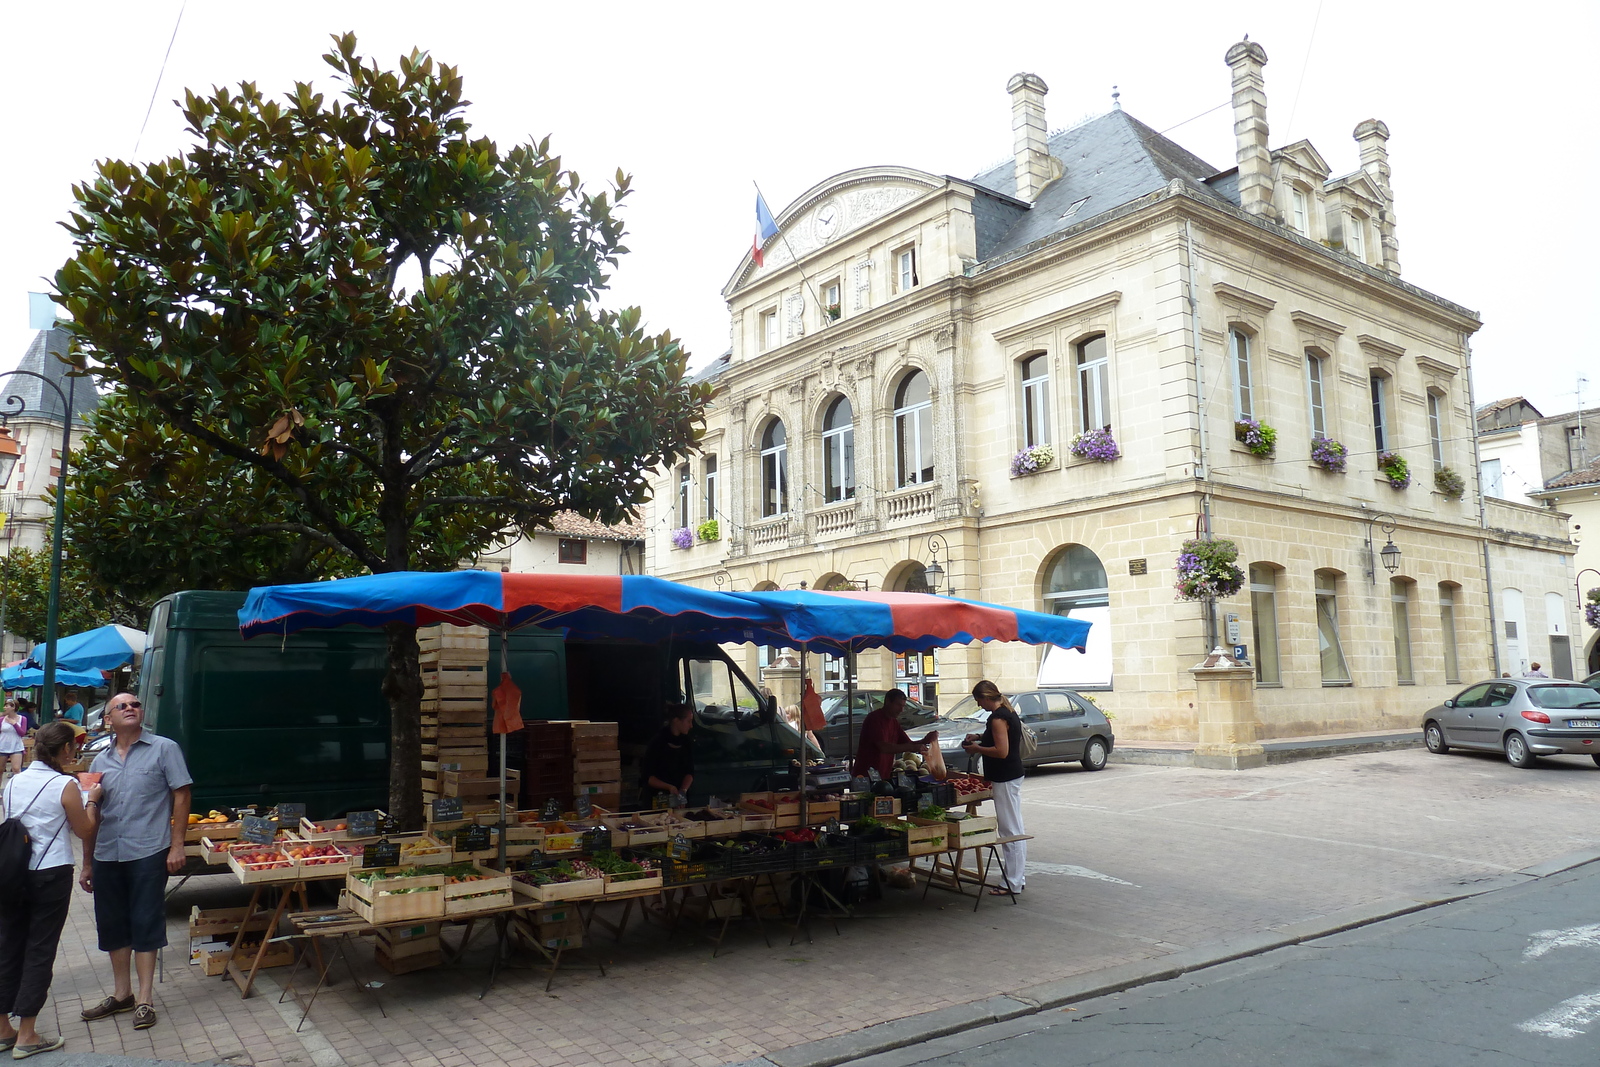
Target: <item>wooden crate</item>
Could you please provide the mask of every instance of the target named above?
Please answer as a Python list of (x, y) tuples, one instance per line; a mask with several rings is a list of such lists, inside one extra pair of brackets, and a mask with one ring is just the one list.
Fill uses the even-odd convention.
[(840, 814), (840, 804), (836, 801), (821, 801), (809, 803), (807, 809), (809, 825), (819, 825), (831, 819), (838, 818)]
[(234, 840), (238, 838), (241, 825), (238, 821), (224, 823), (201, 823), (189, 824), (185, 830), (185, 843), (190, 844), (199, 844), (205, 837), (215, 841)]
[(613, 757), (607, 759), (593, 760), (577, 759), (570, 766), (570, 774), (574, 783), (597, 783), (620, 782), (621, 776), (621, 764), (619, 758)]
[[(204, 974), (211, 977), (219, 976), (225, 973), (232, 951), (232, 945), (202, 952), (200, 961)], [(269, 944), (266, 953), (261, 957), (260, 967), (265, 968), (286, 966), (294, 962), (294, 950), (292, 944), (286, 941)], [(241, 945), (238, 961), (248, 966), (254, 959), (260, 943), (258, 938), (255, 942), (246, 941)]]
[(273, 852), (278, 857), (270, 861), (255, 863), (242, 863), (235, 851), (228, 851), (226, 862), (242, 884), (293, 881), (299, 877), (299, 865), (277, 846), (252, 846), (247, 849), (241, 849), (240, 852)]
[(388, 878), (367, 882), (357, 877), (357, 872), (353, 871), (346, 878), (347, 899), (351, 910), (373, 925), (387, 925), (416, 920), (443, 918), (445, 912), (444, 875), (429, 875)]
[(582, 879), (573, 881), (536, 886), (514, 880), (512, 884), (513, 892), (542, 902), (556, 902), (566, 900), (595, 898), (603, 895), (604, 883), (602, 879)]
[(942, 820), (923, 820), (911, 815), (904, 820), (905, 831), (907, 838), (907, 851), (909, 856), (925, 855), (947, 851), (949, 846), (949, 824)]
[(542, 823), (545, 833), (542, 849), (545, 854), (557, 854), (578, 851), (582, 843), (582, 833), (563, 822)]
[(774, 830), (776, 818), (773, 814), (756, 811), (745, 811), (741, 815), (742, 830), (762, 832)]
[(642, 875), (618, 875), (606, 874), (604, 878), (604, 894), (609, 895), (627, 893), (661, 888), (663, 881), (662, 871), (645, 871)]
[(258, 910), (247, 918), (248, 909), (243, 907), (203, 910), (196, 905), (191, 908), (189, 930), (190, 938), (209, 938), (236, 934), (242, 931), (246, 933), (265, 931), (271, 918), (270, 911)]
[(488, 648), (445, 647), (447, 648), (432, 648), (419, 652), (419, 664), (424, 672), (441, 668), (460, 667), (486, 668), (489, 661)]
[(442, 949), (396, 958), (386, 951), (381, 944), (374, 949), (374, 961), (386, 971), (395, 975), (410, 973), (439, 966), (443, 961)]
[(973, 816), (964, 819), (948, 821), (948, 841), (950, 849), (965, 848), (972, 848), (995, 843), (998, 836), (998, 821), (996, 817), (983, 817)]
[[(386, 937), (389, 928), (377, 928), (376, 946), (393, 960), (398, 960), (413, 956), (440, 952), (442, 947), (438, 923), (425, 924), (425, 928), (433, 930), (431, 934), (395, 940)], [(416, 929), (419, 927), (409, 927), (401, 929)]]
[(445, 901), (446, 915), (487, 910), (493, 908), (509, 906), (512, 902), (511, 876), (474, 864), (475, 869), (485, 877), (472, 881), (445, 885)]

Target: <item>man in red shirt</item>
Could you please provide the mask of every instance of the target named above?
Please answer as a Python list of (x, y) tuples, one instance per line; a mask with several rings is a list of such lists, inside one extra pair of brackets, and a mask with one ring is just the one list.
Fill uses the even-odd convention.
[(925, 753), (935, 734), (931, 733), (921, 741), (912, 741), (900, 725), (899, 716), (905, 705), (907, 694), (898, 688), (888, 691), (882, 705), (868, 714), (863, 723), (859, 735), (856, 758), (852, 766), (852, 775), (866, 777), (868, 768), (875, 768), (883, 779), (887, 779), (890, 775), (895, 755), (904, 752)]

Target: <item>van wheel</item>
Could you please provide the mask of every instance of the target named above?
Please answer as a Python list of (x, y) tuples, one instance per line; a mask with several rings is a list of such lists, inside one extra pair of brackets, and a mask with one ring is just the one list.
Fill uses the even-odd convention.
[(1108, 758), (1108, 751), (1105, 741), (1098, 737), (1091, 737), (1086, 744), (1081, 764), (1086, 771), (1099, 771), (1106, 766)]
[(1445, 741), (1440, 727), (1437, 722), (1429, 721), (1425, 726), (1424, 733), (1425, 745), (1430, 753), (1444, 754), (1449, 752), (1449, 746)]
[(1507, 734), (1504, 742), (1506, 757), (1511, 765), (1518, 768), (1527, 768), (1533, 766), (1537, 758), (1528, 747), (1526, 741), (1521, 734), (1513, 731)]

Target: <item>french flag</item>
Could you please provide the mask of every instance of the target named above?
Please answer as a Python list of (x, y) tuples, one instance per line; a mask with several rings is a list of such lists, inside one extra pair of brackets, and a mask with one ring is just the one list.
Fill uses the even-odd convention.
[(753, 260), (756, 267), (764, 266), (763, 244), (779, 232), (773, 217), (758, 188), (757, 192), (755, 233), (753, 247)]

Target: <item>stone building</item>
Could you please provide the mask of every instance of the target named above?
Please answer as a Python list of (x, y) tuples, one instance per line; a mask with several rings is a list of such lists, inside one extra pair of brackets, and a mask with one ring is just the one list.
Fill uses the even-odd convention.
[[(1354, 127), (1356, 169), (1339, 175), (1310, 142), (1269, 147), (1262, 46), (1246, 41), (1230, 49), (1238, 165), (1220, 171), (1119, 108), (1056, 134), (1047, 133), (1044, 80), (1028, 73), (1010, 80), (1014, 158), (967, 181), (903, 166), (864, 167), (824, 179), (783, 209), (759, 264), (747, 253), (723, 290), (732, 318), (732, 349), (702, 373), (716, 388), (700, 457), (658, 475), (649, 521), (649, 573), (708, 585), (926, 590), (1093, 619), (1088, 654), (998, 644), (945, 650), (937, 659), (862, 655), (859, 685), (909, 684), (950, 704), (981, 676), (1014, 690), (1055, 683), (1094, 691), (1124, 738), (1195, 740), (1201, 732), (1193, 667), (1214, 644), (1242, 645), (1255, 669), (1251, 731), (1271, 737), (1415, 726), (1421, 710), (1477, 677), (1497, 670), (1485, 565), (1535, 598), (1570, 586), (1564, 516), (1481, 500), (1477, 490), (1467, 341), (1481, 324), (1474, 312), (1403, 281), (1385, 124), (1369, 119)], [(1174, 598), (1182, 542), (1208, 534), (1237, 544), (1246, 587), (1212, 604)], [(1237, 436), (1242, 419), (1270, 427), (1276, 441), (1253, 452)], [(1409, 484), (1397, 489), (1378, 465), (1390, 453), (1409, 464)], [(1342, 472), (1313, 462), (1318, 440), (1342, 446)], [(714, 541), (697, 537), (705, 519), (717, 519)]]
[[(16, 375), (0, 380), (0, 413), (21, 411), (6, 418), (5, 423), (16, 440), (21, 453), (9, 483), (0, 488), (0, 510), (6, 517), (0, 530), (0, 559), (18, 548), (49, 551), (54, 513), (53, 497), (46, 495), (54, 489), (60, 470), (64, 411), (61, 399), (51, 387), (29, 376)], [(83, 418), (98, 405), (98, 396), (90, 378), (69, 378), (59, 355), (68, 352), (69, 334), (57, 328), (38, 332), (16, 369), (44, 375), (69, 397), (75, 415), (71, 441), (75, 450), (88, 430)], [(0, 659), (7, 663), (28, 654), (32, 646), (27, 638), (6, 632), (0, 635)]]
[(512, 535), (500, 546), (479, 556), (470, 565), (487, 569), (502, 569), (514, 573), (582, 573), (608, 575), (643, 573), (644, 537), (642, 523), (626, 523), (612, 526), (585, 519), (571, 512), (561, 512), (554, 517), (547, 528), (525, 535)]

